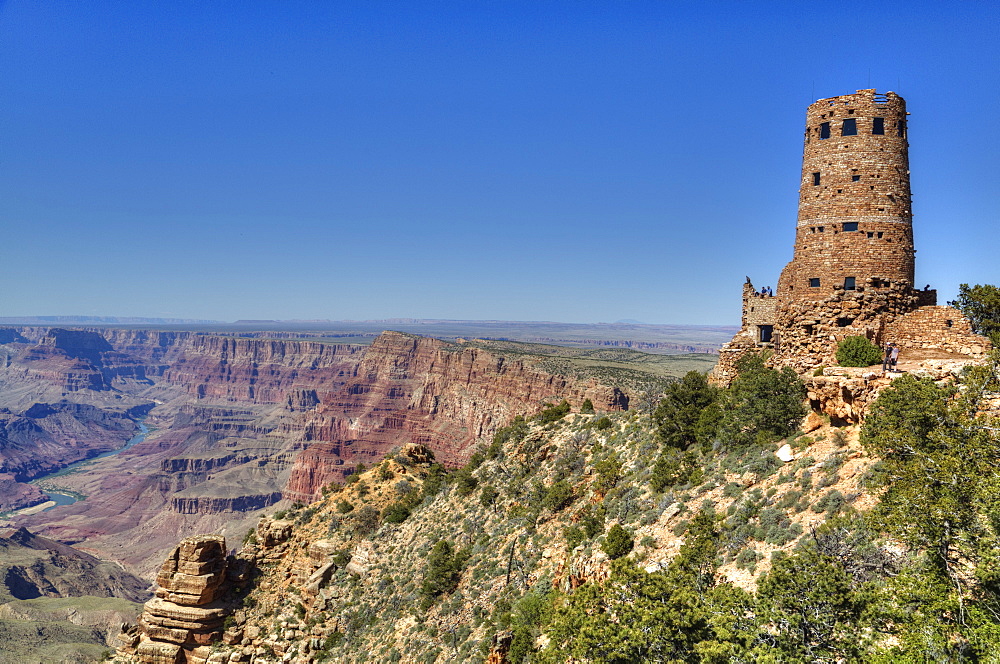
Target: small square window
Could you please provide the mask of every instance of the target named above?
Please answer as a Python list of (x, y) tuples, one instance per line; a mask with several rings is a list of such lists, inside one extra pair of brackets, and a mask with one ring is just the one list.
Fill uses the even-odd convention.
[(842, 129), (841, 136), (852, 136), (857, 135), (857, 122), (855, 118), (847, 118), (843, 120)]
[(867, 232), (867, 238), (869, 238), (869, 239), (874, 237), (874, 232)]
[(844, 284), (844, 290), (856, 290), (856, 277), (845, 277)]
[(852, 179), (851, 177), (852, 182), (856, 182), (860, 181), (861, 177), (860, 175), (852, 175)]
[(820, 287), (820, 278), (810, 278), (809, 281), (809, 286), (812, 288), (816, 288)]
[(824, 232), (824, 226), (819, 226), (818, 229), (819, 232), (822, 233)]
[(877, 234), (877, 238), (881, 239), (883, 236), (883, 232), (878, 232)]
[(842, 230), (848, 232), (858, 231), (858, 222), (844, 222)]

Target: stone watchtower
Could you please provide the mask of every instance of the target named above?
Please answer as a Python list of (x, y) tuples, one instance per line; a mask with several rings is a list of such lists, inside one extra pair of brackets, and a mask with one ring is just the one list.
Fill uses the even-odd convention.
[(857, 93), (820, 100), (807, 108), (798, 215), (793, 259), (782, 272), (777, 289), (785, 301), (817, 301), (832, 296), (837, 289), (886, 288), (892, 283), (914, 287), (914, 256), (905, 100), (891, 92), (881, 96), (873, 90), (862, 90)]
[(958, 310), (936, 306), (936, 290), (914, 288), (914, 250), (909, 171), (907, 113), (904, 99), (891, 91), (880, 95), (874, 90), (860, 90), (853, 94), (819, 100), (807, 108), (799, 202), (793, 257), (781, 273), (775, 293), (756, 291), (749, 278), (743, 288), (742, 330), (722, 350), (712, 379), (724, 384), (734, 376), (734, 362), (745, 352), (762, 348), (773, 349), (772, 363), (802, 370), (835, 363), (836, 344), (846, 336), (863, 335), (879, 344), (893, 340), (905, 348), (920, 348), (946, 354), (982, 354), (984, 340), (972, 334), (970, 325)]

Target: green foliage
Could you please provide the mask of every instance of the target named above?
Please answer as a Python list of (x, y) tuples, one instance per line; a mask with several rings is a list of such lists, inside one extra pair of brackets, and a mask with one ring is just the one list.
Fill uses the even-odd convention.
[(567, 550), (571, 551), (588, 539), (587, 536), (583, 529), (577, 526), (568, 526), (563, 529), (563, 536), (566, 541), (566, 546)]
[(841, 563), (833, 557), (820, 552), (814, 547), (808, 547), (795, 555), (778, 559), (757, 587), (764, 618), (773, 626), (775, 655), (785, 655), (788, 661), (835, 661), (841, 658), (856, 662), (857, 622), (861, 609), (851, 592), (851, 578)]
[(543, 508), (557, 512), (568, 506), (575, 498), (572, 486), (565, 480), (559, 480), (550, 486), (542, 499), (541, 504)]
[(401, 523), (407, 519), (411, 513), (410, 509), (402, 502), (395, 502), (386, 507), (382, 514), (382, 519), (385, 523), (396, 524)]
[(587, 538), (591, 539), (604, 532), (605, 507), (603, 503), (597, 506), (587, 505), (578, 512), (579, 521)]
[(529, 427), (525, 419), (521, 416), (517, 416), (509, 425), (498, 430), (494, 435), (492, 443), (485, 453), (487, 459), (496, 459), (501, 453), (504, 447), (515, 445), (521, 442), (529, 431)]
[(971, 287), (967, 284), (960, 284), (958, 298), (948, 304), (957, 308), (971, 321), (973, 329), (976, 333), (989, 337), (996, 346), (1000, 346), (1000, 288), (992, 285), (976, 285)]
[(557, 421), (561, 419), (570, 412), (571, 407), (568, 401), (564, 399), (559, 405), (548, 405), (536, 416), (536, 420), (540, 425), (549, 424)]
[(793, 370), (787, 367), (779, 371), (765, 366), (765, 357), (761, 354), (747, 354), (737, 361), (738, 376), (723, 394), (721, 400), (722, 415), (719, 424), (719, 433), (726, 440), (737, 446), (745, 446), (755, 443), (777, 440), (791, 435), (807, 412), (803, 402), (805, 398), (805, 387)]
[(612, 428), (613, 424), (610, 418), (606, 416), (603, 416), (594, 423), (594, 427), (598, 430), (606, 430)]
[(634, 539), (632, 535), (619, 524), (615, 524), (609, 530), (602, 543), (601, 548), (608, 557), (613, 560), (620, 558), (631, 552), (634, 546)]
[(354, 505), (351, 503), (343, 499), (337, 500), (336, 506), (337, 510), (342, 514), (347, 514), (354, 510)]
[(621, 473), (623, 465), (619, 457), (614, 453), (611, 454), (594, 465), (594, 470), (596, 474), (596, 478), (593, 484), (594, 490), (599, 494), (604, 494), (611, 489), (616, 486), (621, 478)]
[(378, 510), (369, 505), (365, 505), (354, 514), (353, 520), (355, 532), (361, 535), (367, 535), (375, 531), (378, 527), (380, 523), (380, 515)]
[(359, 481), (361, 475), (366, 469), (365, 464), (359, 463), (356, 467), (352, 473), (345, 478), (345, 485), (350, 485)]
[(657, 458), (650, 475), (650, 487), (657, 492), (661, 492), (672, 486), (689, 483), (696, 484), (702, 480), (704, 473), (703, 469), (698, 463), (696, 455), (691, 452), (683, 452), (670, 448), (664, 448)]
[(439, 540), (434, 546), (428, 555), (424, 576), (421, 586), (421, 592), (424, 598), (423, 603), (424, 610), (430, 606), (440, 596), (454, 590), (458, 585), (464, 565), (470, 554), (468, 550), (456, 551), (453, 544), (447, 540)]
[(591, 399), (586, 398), (581, 405), (580, 413), (585, 414), (593, 414), (595, 411), (594, 406)]
[(717, 554), (717, 536), (714, 517), (706, 512), (692, 528), (685, 544), (667, 570), (647, 573), (626, 560), (614, 561), (607, 581), (586, 584), (570, 594), (556, 597), (551, 622), (544, 630), (550, 641), (544, 650), (534, 655), (531, 661), (550, 663), (573, 661), (619, 664), (638, 662), (709, 662), (756, 661), (748, 657), (749, 647), (759, 629), (753, 618), (753, 604), (749, 594), (728, 584), (715, 585), (712, 566)]
[(695, 371), (686, 373), (682, 380), (669, 384), (666, 389), (664, 397), (653, 413), (653, 420), (657, 427), (657, 435), (664, 444), (674, 448), (683, 449), (697, 442), (707, 442), (714, 436), (717, 411), (705, 414), (715, 403), (720, 390), (708, 384), (705, 374)]
[(467, 467), (463, 467), (454, 473), (453, 480), (457, 492), (459, 496), (466, 496), (472, 493), (478, 485), (478, 481), (476, 477), (472, 475), (471, 470)]
[(494, 487), (490, 485), (487, 485), (482, 488), (480, 498), (480, 504), (485, 507), (493, 506), (499, 494), (498, 490)]
[(443, 485), (446, 473), (442, 464), (434, 463), (428, 468), (428, 474), (423, 481), (421, 493), (422, 497), (426, 498), (436, 496), (440, 491)]
[(849, 336), (840, 341), (836, 353), (836, 358), (839, 365), (845, 367), (867, 367), (881, 363), (883, 355), (879, 348), (867, 338), (860, 336)]

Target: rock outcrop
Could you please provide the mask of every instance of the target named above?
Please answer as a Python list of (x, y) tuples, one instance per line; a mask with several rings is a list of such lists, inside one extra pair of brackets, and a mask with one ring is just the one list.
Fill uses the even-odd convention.
[(216, 535), (204, 535), (185, 538), (165, 561), (157, 577), (156, 596), (146, 603), (137, 630), (122, 630), (127, 647), (143, 664), (172, 664), (205, 662), (210, 652), (209, 644), (221, 640), (224, 620), (231, 610), (231, 604), (225, 599), (227, 562), (224, 537)]

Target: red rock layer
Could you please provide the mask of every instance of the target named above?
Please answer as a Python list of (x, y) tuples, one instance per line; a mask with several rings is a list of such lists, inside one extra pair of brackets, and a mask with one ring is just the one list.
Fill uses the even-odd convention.
[(390, 449), (405, 443), (421, 443), (434, 451), (438, 459), (454, 466), (467, 460), (477, 439), (488, 435), (515, 416), (536, 412), (544, 402), (566, 398), (576, 406), (589, 397), (598, 409), (615, 410), (627, 408), (627, 397), (618, 390), (563, 376), (552, 375), (527, 363), (479, 349), (427, 338), (386, 331), (369, 347), (354, 376), (337, 392), (323, 395), (321, 404), (304, 424), (303, 437), (310, 445), (297, 456), (284, 496), (293, 500), (312, 501), (325, 483), (342, 480), (358, 462), (370, 463), (384, 456)]

